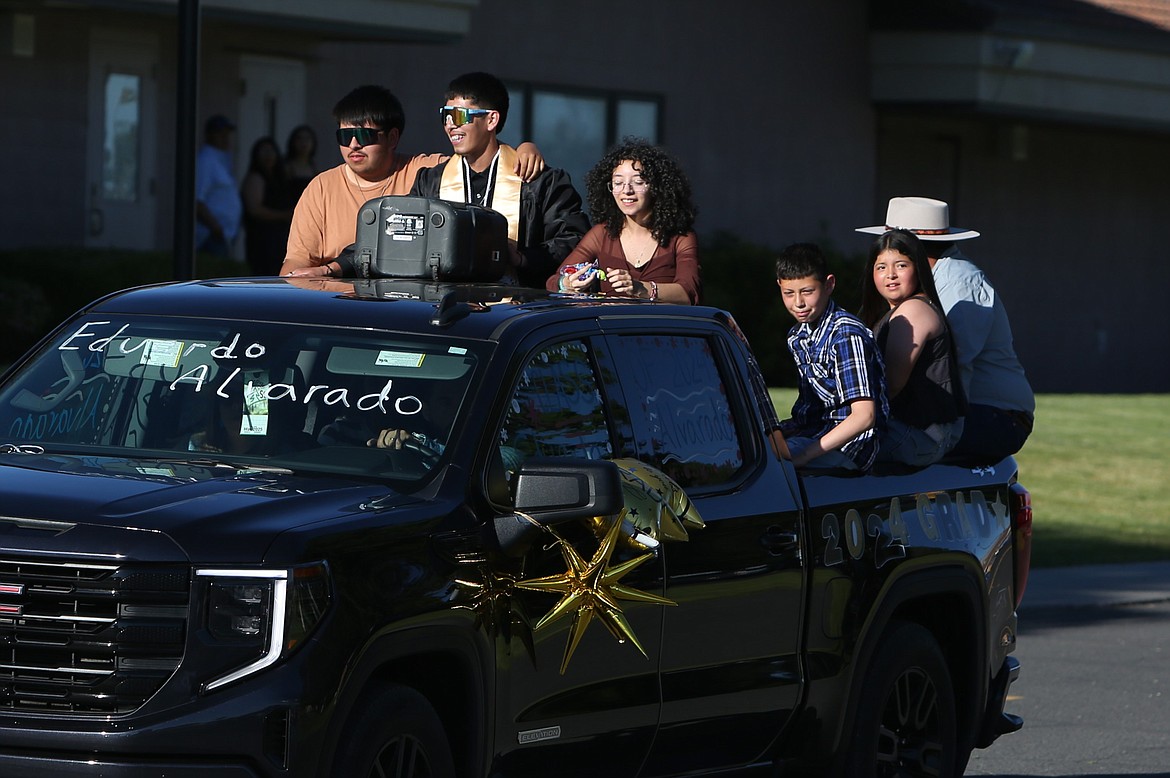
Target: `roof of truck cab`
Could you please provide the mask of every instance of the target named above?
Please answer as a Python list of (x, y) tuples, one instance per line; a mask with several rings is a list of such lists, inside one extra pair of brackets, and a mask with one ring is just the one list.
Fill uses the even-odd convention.
[(556, 318), (598, 314), (598, 306), (606, 306), (614, 313), (711, 317), (712, 310), (618, 298), (558, 294), (536, 289), (490, 284), (454, 283), (396, 279), (294, 279), (268, 276), (264, 278), (228, 278), (171, 283), (124, 290), (97, 301), (87, 311), (98, 314), (130, 314), (296, 323), (418, 331), (431, 329), (473, 338), (489, 338), (501, 327), (515, 320)]

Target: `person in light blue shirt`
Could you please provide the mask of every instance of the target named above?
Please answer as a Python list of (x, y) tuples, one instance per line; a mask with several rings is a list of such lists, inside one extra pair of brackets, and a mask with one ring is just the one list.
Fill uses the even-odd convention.
[(221, 114), (210, 118), (205, 125), (205, 144), (199, 149), (196, 159), (195, 191), (196, 203), (196, 226), (195, 237), (197, 251), (231, 257), (233, 243), (239, 231), (243, 212), (242, 200), (233, 172), (231, 149), (235, 125)]
[(1020, 451), (1032, 431), (1035, 409), (1034, 393), (1014, 349), (1012, 332), (1004, 304), (984, 273), (961, 253), (956, 243), (980, 236), (978, 232), (950, 226), (948, 203), (923, 197), (898, 197), (890, 199), (885, 226), (858, 228), (859, 232), (881, 234), (894, 227), (914, 232), (926, 248), (936, 288), (953, 335), (959, 372), (968, 405), (960, 439), (950, 453), (950, 457), (990, 464)]

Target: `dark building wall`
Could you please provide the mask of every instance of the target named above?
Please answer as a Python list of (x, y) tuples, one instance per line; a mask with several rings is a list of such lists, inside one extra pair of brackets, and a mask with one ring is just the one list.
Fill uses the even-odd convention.
[[(155, 200), (154, 224), (148, 226), (156, 247), (165, 250), (172, 247), (176, 101), (177, 27), (173, 16), (104, 10), (40, 8), (35, 15), (35, 55), (22, 58), (0, 49), (0, 77), (6, 121), (0, 122), (0, 147), (9, 186), (0, 187), (0, 219), (6, 248), (85, 246), (91, 218), (91, 203), (87, 187), (88, 166), (98, 164), (87, 158), (93, 136), (101, 137), (100, 120), (90, 116), (91, 93), (106, 74), (90, 70), (92, 42), (94, 35), (142, 35), (154, 44), (156, 60), (149, 73), (151, 104), (143, 107), (141, 133), (150, 135), (149, 151), (139, 161), (147, 176), (141, 196)], [(235, 117), (241, 96), (239, 64), (242, 53), (312, 61), (317, 41), (304, 34), (246, 28), (213, 20), (203, 23), (197, 144), (202, 142), (202, 121), (215, 112)], [(236, 138), (236, 155), (247, 155), (252, 138)], [(327, 106), (315, 126), (333, 132)], [(325, 144), (322, 159), (333, 162), (337, 153)]]
[[(339, 163), (329, 109), (342, 94), (362, 83), (386, 84), (401, 96), (408, 114), (404, 151), (447, 151), (449, 146), (435, 115), (448, 79), (467, 70), (488, 69), (507, 79), (568, 88), (623, 90), (662, 97), (662, 138), (692, 177), (704, 235), (723, 229), (774, 248), (798, 240), (824, 240), (846, 253), (864, 253), (869, 240), (852, 229), (881, 221), (888, 196), (917, 193), (950, 200), (953, 222), (984, 233), (965, 247), (991, 276), (1011, 311), (1019, 351), (1038, 391), (1170, 391), (1170, 367), (1161, 342), (1170, 330), (1170, 314), (1162, 296), (1170, 270), (1159, 229), (1170, 202), (1170, 150), (1163, 134), (1100, 129), (1063, 122), (872, 106), (865, 3), (663, 0), (548, 3), (541, 0), (481, 0), (466, 39), (454, 44), (352, 41), (319, 43), (312, 33), (237, 26), (215, 19), (205, 21), (200, 118), (239, 103), (239, 60), (244, 54), (293, 58), (306, 62), (306, 117), (321, 136), (317, 162), (325, 168)], [(8, 186), (0, 189), (0, 217), (8, 247), (82, 245), (86, 240), (88, 114), (90, 30), (151, 30), (159, 40), (154, 158), (142, 162), (153, 171), (157, 247), (170, 248), (173, 200), (175, 25), (168, 15), (38, 9), (36, 57), (25, 59), (0, 50), (0, 74), (8, 120), (0, 124)], [(236, 153), (246, 154), (251, 138), (240, 138)]]
[(1170, 149), (1163, 136), (1122, 131), (966, 117), (940, 118), (937, 113), (886, 111), (879, 120), (876, 213), (880, 223), (889, 196), (920, 195), (939, 197), (952, 203), (951, 223), (981, 231), (981, 237), (963, 243), (963, 250), (987, 272), (1009, 310), (1019, 354), (1037, 392), (1170, 392), (1170, 361), (1165, 340), (1170, 333), (1170, 307), (1165, 300), (1170, 277), (1170, 258), (1159, 228), (1170, 208)]
[(550, 3), (539, 0), (483, 0), (473, 15), (471, 30), (464, 41), (453, 45), (329, 44), (322, 48), (320, 85), (329, 91), (312, 96), (310, 102), (328, 106), (350, 87), (365, 82), (385, 83), (403, 99), (409, 120), (402, 147), (414, 151), (446, 151), (450, 148), (435, 115), (448, 80), (470, 70), (487, 70), (505, 79), (591, 89), (626, 90), (663, 96), (662, 139), (691, 176), (700, 210), (699, 231), (731, 230), (748, 239), (774, 246), (827, 236), (839, 244), (849, 239), (855, 222), (869, 218), (873, 187), (873, 113), (868, 99), (865, 3), (767, 3), (733, 0), (715, 5), (697, 0), (600, 0), (588, 3)]
[[(88, 27), (84, 23), (42, 25), (37, 38), (37, 56), (29, 58), (12, 56), (10, 52), (0, 53), (0, 84), (3, 90), (4, 121), (0, 121), (0, 146), (3, 150), (5, 185), (0, 187), (0, 220), (7, 245), (77, 245), (83, 241), (84, 187), (87, 149), (86, 56), (88, 49)], [(46, 56), (46, 52), (62, 52), (64, 56)], [(30, 199), (40, 206), (30, 208)]]

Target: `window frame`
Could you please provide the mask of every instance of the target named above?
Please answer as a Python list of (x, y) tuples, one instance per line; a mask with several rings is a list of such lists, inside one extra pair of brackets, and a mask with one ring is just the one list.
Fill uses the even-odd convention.
[[(606, 380), (606, 376), (615, 374), (615, 367), (611, 356), (605, 352), (607, 345), (598, 330), (596, 319), (587, 324), (576, 322), (545, 328), (525, 339), (518, 345), (492, 402), (494, 406), (484, 427), (485, 435), (477, 470), (480, 474), (480, 491), (495, 509), (511, 509), (511, 503), (502, 504), (492, 498), (492, 489), (489, 482), (493, 462), (500, 445), (500, 434), (506, 419), (511, 400), (515, 395), (524, 371), (538, 353), (558, 345), (578, 340), (587, 345), (589, 362), (601, 396), (603, 412), (613, 458), (634, 456), (632, 441), (621, 431), (614, 415), (614, 391), (623, 402), (624, 398), (614, 381)], [(485, 382), (491, 379), (485, 374)]]
[[(724, 484), (682, 485), (690, 496), (710, 496), (733, 493), (741, 490), (747, 481), (766, 465), (766, 452), (759, 427), (759, 414), (751, 405), (753, 394), (744, 374), (744, 368), (731, 350), (727, 331), (698, 321), (681, 318), (674, 320), (664, 319), (648, 322), (640, 318), (629, 317), (623, 321), (618, 316), (602, 322), (608, 350), (616, 350), (620, 346), (611, 339), (632, 335), (701, 337), (709, 342), (716, 370), (728, 393), (728, 405), (741, 447), (743, 461), (741, 467)], [(635, 448), (633, 457), (648, 463), (652, 461), (651, 452)], [(624, 386), (621, 386), (622, 402), (628, 409), (629, 405)]]
[[(549, 166), (565, 171), (582, 199), (585, 212), (590, 212), (587, 175), (601, 157), (628, 135), (644, 136), (648, 133), (619, 130), (618, 125), (619, 106), (624, 102), (651, 103), (654, 107), (653, 130), (646, 139), (653, 145), (662, 145), (665, 141), (664, 133), (665, 127), (664, 116), (666, 103), (664, 94), (631, 90), (584, 87), (543, 82), (511, 81), (506, 84), (512, 100), (503, 140), (514, 145), (524, 141), (534, 142), (548, 156)], [(539, 134), (535, 131), (534, 96), (538, 91), (571, 99), (592, 99), (602, 102), (604, 114), (599, 148), (593, 149), (586, 146), (570, 146), (568, 155), (561, 154), (561, 140), (547, 134)]]
[(515, 130), (517, 126), (511, 123), (518, 121), (521, 137), (538, 142), (532, 135), (533, 122), (532, 117), (534, 92), (553, 92), (572, 98), (600, 98), (605, 104), (604, 142), (607, 149), (619, 141), (617, 124), (618, 106), (622, 100), (655, 103), (656, 109), (654, 137), (646, 139), (658, 146), (665, 142), (663, 116), (665, 109), (665, 94), (658, 92), (645, 92), (634, 90), (591, 87), (550, 82), (509, 80), (506, 85), (513, 101), (518, 94), (523, 98), (522, 113), (518, 116), (509, 111), (508, 121), (510, 129)]

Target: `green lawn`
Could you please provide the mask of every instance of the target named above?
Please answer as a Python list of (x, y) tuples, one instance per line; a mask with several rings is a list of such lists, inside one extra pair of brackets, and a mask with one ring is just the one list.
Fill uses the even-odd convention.
[[(1043, 395), (1037, 398), (1036, 430), (1017, 457), (1021, 482), (1032, 495), (1034, 518), (1033, 565), (1050, 566), (1170, 559), (1170, 395)], [(792, 390), (773, 390), (773, 400), (784, 419), (795, 395)]]

